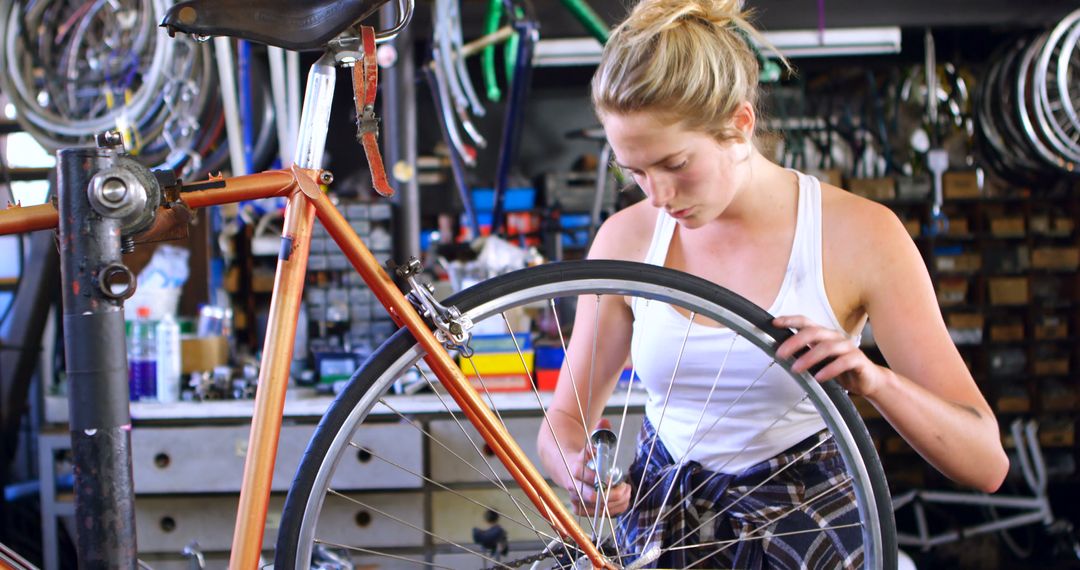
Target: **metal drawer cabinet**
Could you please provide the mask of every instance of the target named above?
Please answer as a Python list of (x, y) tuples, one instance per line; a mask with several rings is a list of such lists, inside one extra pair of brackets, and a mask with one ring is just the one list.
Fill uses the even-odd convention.
[[(171, 427), (142, 427), (132, 430), (132, 457), (135, 490), (137, 494), (239, 492), (249, 435), (248, 425), (225, 426)], [(356, 453), (348, 455), (355, 464), (339, 466), (333, 481), (336, 489), (418, 488), (423, 483), (419, 477), (402, 477), (399, 469), (388, 464), (392, 462), (406, 466), (415, 473), (423, 473), (420, 434), (410, 426), (387, 423), (361, 426), (353, 436)], [(282, 428), (272, 486), (273, 491), (287, 491), (314, 430), (313, 425), (289, 425)]]
[[(420, 547), (423, 543), (423, 494), (418, 492), (349, 494), (329, 497), (320, 515), (320, 539), (334, 543), (356, 545), (374, 549), (385, 548)], [(238, 500), (236, 494), (219, 496), (141, 497), (136, 501), (137, 541), (140, 553), (180, 553), (191, 541), (197, 541), (204, 552), (229, 551)], [(284, 496), (275, 494), (271, 499), (263, 542), (264, 547), (271, 550), (276, 540)]]
[[(215, 496), (156, 497), (150, 496), (139, 497), (135, 500), (137, 544), (139, 553), (181, 553), (186, 545), (196, 540), (204, 552), (226, 551), (230, 550), (238, 499), (236, 495)], [(268, 512), (275, 521), (279, 519), (285, 497), (276, 495), (271, 498)], [(272, 545), (276, 539), (277, 524), (268, 524), (263, 537), (264, 545)]]
[[(500, 516), (498, 522), (506, 531), (510, 542), (537, 542), (541, 540), (532, 528), (547, 528), (546, 533), (552, 533), (522, 490), (511, 486), (512, 499), (500, 489), (466, 489), (434, 492), (431, 496), (432, 520), (432, 531), (434, 535), (459, 544), (473, 544), (472, 528), (486, 528), (489, 508)], [(568, 491), (556, 488), (556, 493), (565, 504), (569, 502)]]

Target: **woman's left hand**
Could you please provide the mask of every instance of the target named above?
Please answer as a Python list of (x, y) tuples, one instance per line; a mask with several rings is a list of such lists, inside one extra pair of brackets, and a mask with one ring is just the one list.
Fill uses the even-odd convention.
[(774, 326), (795, 329), (795, 334), (780, 345), (775, 353), (778, 358), (787, 359), (804, 350), (794, 361), (791, 369), (798, 374), (821, 364), (825, 364), (814, 376), (819, 382), (835, 379), (850, 393), (870, 398), (885, 382), (886, 370), (871, 361), (845, 333), (818, 325), (804, 316), (784, 316), (773, 319)]

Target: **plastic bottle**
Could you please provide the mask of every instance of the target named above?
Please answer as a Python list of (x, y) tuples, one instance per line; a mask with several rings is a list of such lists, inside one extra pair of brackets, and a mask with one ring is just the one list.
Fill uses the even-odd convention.
[(127, 350), (129, 366), (129, 384), (130, 400), (135, 401), (155, 400), (157, 396), (156, 326), (154, 322), (150, 320), (150, 307), (140, 306), (137, 310), (137, 318), (132, 321)]
[(165, 403), (171, 403), (179, 400), (180, 390), (181, 369), (180, 326), (170, 313), (166, 312), (163, 318), (157, 323), (156, 332), (156, 353), (157, 359), (156, 382), (156, 396), (159, 401)]

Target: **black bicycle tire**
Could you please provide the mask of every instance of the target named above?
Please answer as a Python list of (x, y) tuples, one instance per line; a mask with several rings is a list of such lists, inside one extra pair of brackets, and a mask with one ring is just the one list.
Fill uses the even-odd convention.
[[(451, 296), (443, 303), (465, 310), (541, 283), (553, 283), (601, 277), (631, 283), (647, 282), (707, 299), (715, 299), (727, 309), (743, 318), (769, 337), (774, 347), (792, 335), (792, 331), (773, 327), (771, 315), (753, 303), (716, 284), (685, 273), (651, 265), (620, 261), (590, 260), (552, 263), (498, 276)], [(287, 497), (281, 519), (275, 554), (275, 569), (295, 569), (301, 528), (311, 492), (328, 451), (354, 409), (384, 372), (415, 345), (416, 341), (408, 330), (402, 328), (377, 349), (359, 368), (322, 417), (305, 452)], [(864, 459), (880, 521), (882, 568), (896, 569), (898, 552), (891, 497), (879, 457), (864, 423), (848, 396), (834, 381), (821, 385), (838, 412), (839, 419), (849, 430), (858, 453)], [(758, 339), (749, 339), (770, 352)]]

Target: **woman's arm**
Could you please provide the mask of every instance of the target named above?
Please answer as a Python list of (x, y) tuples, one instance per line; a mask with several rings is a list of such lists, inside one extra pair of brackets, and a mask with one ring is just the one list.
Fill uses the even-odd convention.
[(819, 381), (835, 378), (849, 391), (866, 397), (915, 450), (940, 471), (957, 482), (991, 493), (999, 487), (1008, 471), (1008, 460), (1002, 446), (997, 421), (950, 337), (940, 311), (930, 277), (919, 252), (893, 212), (876, 204), (869, 207), (859, 206), (855, 223), (838, 232), (853, 231), (864, 236), (860, 239), (828, 240), (834, 249), (827, 254), (861, 294), (861, 303), (873, 325), (874, 337), (890, 368), (877, 366), (843, 333), (816, 326), (801, 317), (778, 318), (775, 324), (799, 330), (777, 350), (780, 357), (787, 358), (805, 346), (812, 347), (794, 363), (797, 371), (806, 370), (830, 357), (835, 359), (816, 374)]
[[(585, 443), (590, 431), (598, 422), (629, 354), (633, 318), (630, 309), (622, 297), (585, 295), (578, 298), (573, 330), (568, 342), (567, 351), (553, 397), (538, 435), (538, 448), (542, 466), (546, 473), (561, 486), (569, 489), (586, 487), (589, 491), (586, 502), (591, 502), (592, 471), (584, 468), (588, 458)], [(625, 250), (626, 240), (620, 238), (618, 215), (607, 221), (598, 233), (589, 254), (591, 259), (626, 259), (631, 256)]]
[[(568, 470), (570, 458), (582, 453), (590, 429), (599, 421), (602, 411), (611, 395), (628, 354), (631, 318), (628, 309), (621, 298), (606, 296), (599, 298), (592, 296), (582, 296), (578, 300), (573, 332), (567, 346), (567, 352), (551, 404), (547, 411), (545, 425), (541, 426), (538, 441), (541, 462), (548, 475), (561, 485), (569, 488), (572, 483)], [(580, 478), (580, 473), (574, 473), (574, 478)]]

